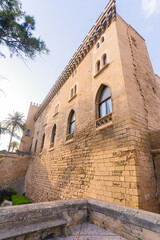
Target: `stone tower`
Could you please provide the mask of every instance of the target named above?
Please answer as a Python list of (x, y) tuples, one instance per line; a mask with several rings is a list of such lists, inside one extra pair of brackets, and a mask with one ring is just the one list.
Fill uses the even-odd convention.
[(31, 152), (32, 145), (32, 141), (34, 128), (34, 116), (38, 109), (39, 105), (37, 104), (35, 104), (31, 102), (30, 105), (27, 117), (26, 124), (27, 128), (26, 129), (23, 133), (23, 134), (20, 145), (20, 149), (18, 149), (22, 152), (29, 153)]
[(111, 0), (77, 51), (45, 99), (35, 115), (35, 129), (33, 137), (32, 151), (35, 153), (26, 175), (26, 194), (35, 201), (42, 201), (73, 198), (90, 197), (137, 208), (158, 212), (158, 202), (155, 175), (153, 165), (149, 135), (151, 131), (160, 129), (160, 90), (158, 82), (155, 77), (144, 39), (133, 27), (129, 25), (117, 14), (115, 1)]

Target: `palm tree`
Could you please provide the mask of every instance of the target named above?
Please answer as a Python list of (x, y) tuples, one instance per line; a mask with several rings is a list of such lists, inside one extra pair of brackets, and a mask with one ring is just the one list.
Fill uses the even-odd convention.
[(24, 120), (24, 115), (19, 112), (14, 112), (13, 115), (9, 114), (8, 120), (7, 118), (4, 122), (6, 128), (8, 128), (11, 136), (10, 137), (9, 145), (8, 149), (8, 153), (10, 151), (12, 139), (14, 137), (19, 138), (15, 132), (20, 130), (24, 131), (26, 128), (26, 126)]
[(0, 121), (0, 138), (1, 136), (1, 135), (6, 133), (7, 129), (8, 128), (4, 127), (2, 123)]
[(15, 141), (12, 141), (11, 145), (12, 151), (13, 152), (15, 148), (17, 148), (19, 145), (19, 143)]

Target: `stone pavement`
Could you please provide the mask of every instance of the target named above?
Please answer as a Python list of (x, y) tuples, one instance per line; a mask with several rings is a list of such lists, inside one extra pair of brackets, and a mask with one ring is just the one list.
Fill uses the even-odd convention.
[(51, 238), (48, 239), (50, 240), (86, 240), (127, 240), (110, 231), (111, 230), (106, 230), (99, 227), (95, 225), (88, 223), (84, 223), (82, 224), (72, 228), (71, 231), (71, 236), (65, 237), (56, 236)]
[(25, 183), (25, 178), (24, 177), (20, 179), (19, 179), (7, 187), (15, 188), (14, 189), (16, 190), (17, 194), (23, 194), (25, 191), (24, 187)]

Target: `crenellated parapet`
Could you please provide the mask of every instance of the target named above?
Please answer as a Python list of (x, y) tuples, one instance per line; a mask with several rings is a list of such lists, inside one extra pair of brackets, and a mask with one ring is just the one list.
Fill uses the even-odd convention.
[(40, 104), (36, 103), (30, 102), (30, 106), (36, 107), (40, 107)]
[(116, 0), (111, 0), (108, 4), (105, 9), (105, 12), (101, 14), (96, 23), (92, 28), (89, 33), (83, 41), (82, 43), (67, 65), (62, 73), (57, 80), (44, 100), (40, 106), (35, 116), (34, 120), (36, 121), (48, 104), (53, 98), (57, 93), (63, 85), (72, 74), (85, 57), (90, 51), (103, 33), (104, 33), (105, 29), (109, 27), (112, 22), (116, 20)]

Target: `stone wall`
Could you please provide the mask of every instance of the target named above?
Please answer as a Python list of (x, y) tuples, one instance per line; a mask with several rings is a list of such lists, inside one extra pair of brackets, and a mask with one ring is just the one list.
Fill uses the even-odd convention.
[(159, 202), (159, 206), (160, 204), (160, 131), (152, 131), (150, 134), (151, 147), (152, 159), (154, 167), (154, 172), (156, 180), (157, 198), (158, 196)]
[[(38, 140), (37, 148), (26, 175), (26, 190), (27, 196), (38, 202), (72, 198), (86, 197), (90, 197), (102, 200), (152, 211), (159, 212), (157, 195), (156, 194), (156, 184), (152, 160), (149, 134), (150, 130), (158, 129), (160, 124), (158, 120), (160, 111), (157, 113), (160, 105), (158, 96), (159, 92), (144, 40), (132, 27), (127, 24), (117, 15), (117, 19), (108, 27), (102, 35), (104, 38), (104, 43), (99, 38), (100, 47), (97, 49), (95, 44), (92, 49), (78, 66), (75, 73), (69, 78), (39, 116), (36, 121), (33, 139), (32, 152)], [(97, 93), (102, 86), (107, 86), (111, 88), (112, 102), (112, 120), (109, 125), (105, 124), (100, 127), (96, 128), (97, 110), (97, 103), (96, 99)], [(66, 141), (68, 118), (71, 110), (74, 110), (76, 118), (74, 136), (70, 141)], [(103, 54), (107, 54), (108, 64), (97, 74), (95, 70), (96, 62), (102, 59)], [(56, 139), (54, 145), (50, 148), (52, 130), (55, 123), (56, 125)], [(77, 83), (77, 93), (75, 97), (70, 100), (70, 90)], [(42, 142), (42, 137), (45, 132), (45, 141), (42, 154), (40, 150)], [(55, 106), (59, 103), (59, 112), (55, 115)], [(154, 98), (154, 106), (151, 100)]]
[(67, 227), (65, 232), (69, 234), (71, 227), (87, 221), (91, 223), (99, 226), (102, 228), (108, 229), (129, 240), (135, 240), (139, 239), (148, 240), (160, 240), (160, 218), (159, 214), (155, 214), (132, 208), (104, 202), (92, 199), (77, 199), (75, 200), (70, 200), (56, 201), (48, 203), (42, 203), (0, 208), (0, 239), (41, 239), (52, 233), (57, 233), (61, 230), (56, 227), (62, 223)]
[(15, 182), (17, 180), (25, 176), (30, 162), (31, 156), (26, 155), (22, 156), (17, 154), (7, 153), (6, 154), (0, 153), (0, 188), (4, 188)]
[[(144, 39), (129, 25), (128, 25), (119, 17), (120, 24), (117, 25), (117, 29), (121, 56), (127, 97), (131, 128), (132, 130), (131, 135), (132, 145), (135, 151), (134, 164), (132, 165), (132, 169), (135, 169), (134, 175), (136, 178), (136, 183), (134, 187), (133, 193), (138, 202), (138, 204), (141, 209), (145, 209), (153, 211), (153, 207), (156, 211), (155, 203), (157, 202), (157, 198), (155, 190), (156, 186), (152, 157), (150, 153), (151, 149), (150, 141), (150, 137), (149, 132), (160, 128), (160, 124), (159, 120), (160, 116), (160, 90), (159, 85), (155, 77), (146, 46)], [(129, 173), (131, 179), (133, 178)]]
[[(31, 103), (29, 109), (26, 122), (26, 129), (23, 133), (23, 134), (20, 145), (19, 150), (22, 152), (28, 153), (31, 152), (32, 145), (32, 141), (34, 129), (34, 116), (37, 111), (39, 106), (38, 105), (38, 104)], [(30, 132), (27, 132), (28, 131)]]

